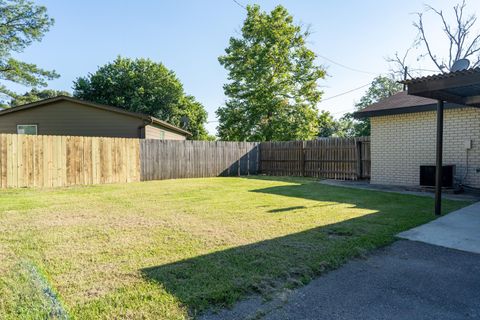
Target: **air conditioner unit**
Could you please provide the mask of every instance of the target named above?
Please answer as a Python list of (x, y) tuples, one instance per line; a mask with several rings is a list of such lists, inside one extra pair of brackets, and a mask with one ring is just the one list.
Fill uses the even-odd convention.
[[(432, 165), (421, 165), (420, 168), (420, 186), (428, 186), (432, 187), (435, 186), (436, 174), (436, 166)], [(442, 168), (442, 187), (453, 188), (455, 172), (455, 165), (443, 165)]]

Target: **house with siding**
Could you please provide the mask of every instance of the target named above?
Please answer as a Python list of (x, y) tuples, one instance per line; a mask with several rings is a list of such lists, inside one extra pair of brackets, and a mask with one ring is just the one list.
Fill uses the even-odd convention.
[[(371, 184), (377, 184), (411, 186), (420, 186), (420, 166), (435, 166), (436, 116), (437, 100), (410, 95), (403, 91), (357, 112), (357, 117), (369, 117), (371, 121)], [(457, 104), (445, 103), (444, 123), (443, 160), (444, 165), (453, 165), (455, 180), (461, 185), (480, 188), (480, 108), (470, 107)]]
[(32, 103), (10, 108), (0, 111), (0, 133), (21, 134), (56, 135), (83, 136), (114, 137), (152, 139), (183, 140), (192, 135), (188, 131), (151, 116), (127, 111), (120, 108), (89, 102), (65, 96), (46, 99)]

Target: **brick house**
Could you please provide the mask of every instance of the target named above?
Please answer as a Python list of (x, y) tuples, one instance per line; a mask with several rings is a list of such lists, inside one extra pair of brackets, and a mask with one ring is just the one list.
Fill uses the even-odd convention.
[[(409, 95), (404, 91), (369, 106), (357, 113), (357, 117), (371, 117), (371, 183), (376, 184), (414, 186), (420, 186), (420, 166), (427, 165), (435, 165), (436, 117), (436, 100)], [(456, 104), (445, 103), (444, 126), (444, 143), (443, 156), (445, 165), (455, 165), (455, 180), (463, 185), (480, 188), (480, 109)]]

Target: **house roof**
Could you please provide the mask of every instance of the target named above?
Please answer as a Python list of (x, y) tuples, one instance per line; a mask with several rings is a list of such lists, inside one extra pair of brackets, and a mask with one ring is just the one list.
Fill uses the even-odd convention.
[[(371, 105), (355, 113), (355, 116), (360, 118), (365, 117), (388, 115), (397, 114), (419, 112), (432, 111), (436, 109), (437, 100), (418, 96), (408, 95), (406, 91), (402, 91)], [(463, 107), (463, 105), (448, 103), (444, 105), (447, 108), (458, 108)]]
[(34, 108), (53, 103), (61, 101), (67, 101), (99, 109), (113, 112), (122, 114), (144, 120), (145, 121), (162, 126), (183, 135), (189, 136), (193, 135), (190, 132), (173, 125), (169, 123), (151, 116), (144, 114), (140, 113), (132, 112), (116, 107), (86, 101), (66, 96), (56, 96), (58, 97), (49, 98), (38, 101), (31, 103), (9, 108), (8, 109), (0, 110), (0, 116), (11, 113), (27, 109)]

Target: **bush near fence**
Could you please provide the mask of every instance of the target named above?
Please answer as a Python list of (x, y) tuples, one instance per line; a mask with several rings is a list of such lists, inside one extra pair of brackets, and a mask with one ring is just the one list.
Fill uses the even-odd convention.
[(261, 173), (273, 175), (307, 176), (340, 179), (352, 179), (369, 178), (370, 158), (369, 138), (356, 138), (348, 139), (332, 138), (310, 141), (272, 142), (223, 142), (156, 140), (147, 140), (120, 138), (64, 136), (45, 136), (0, 134), (0, 187), (49, 187), (142, 181), (165, 179), (225, 176), (253, 175)]

